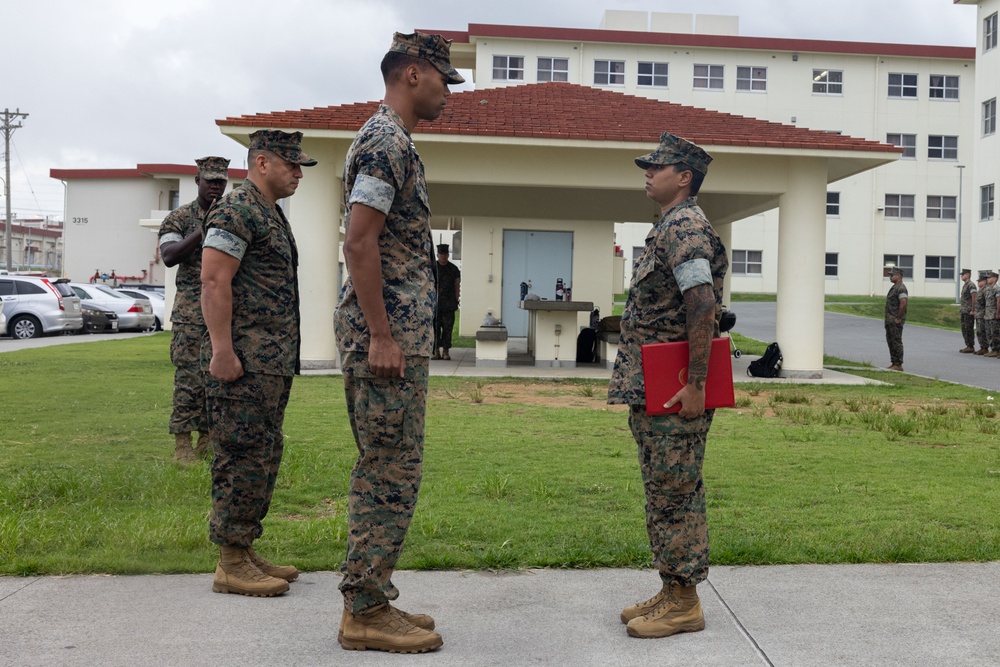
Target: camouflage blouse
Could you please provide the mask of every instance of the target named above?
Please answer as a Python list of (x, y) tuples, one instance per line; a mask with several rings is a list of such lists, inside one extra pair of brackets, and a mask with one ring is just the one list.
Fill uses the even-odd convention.
[[(686, 317), (682, 292), (699, 284), (712, 284), (717, 304), (717, 319), (721, 312), (723, 280), (728, 268), (728, 261), (724, 245), (696, 203), (696, 197), (691, 197), (666, 211), (647, 236), (645, 247), (635, 263), (628, 297), (621, 320), (621, 334), (617, 357), (609, 389), (609, 403), (645, 405), (645, 397), (640, 346), (651, 343), (687, 340)], [(707, 430), (708, 423), (703, 419), (685, 420), (688, 432)]]
[[(232, 281), (233, 299), (232, 332), (234, 348), (244, 367), (245, 372), (289, 376), (298, 372), (300, 341), (299, 293), (297, 279), (297, 248), (289, 223), (279, 207), (270, 203), (253, 183), (247, 180), (238, 188), (216, 201), (207, 216), (204, 247), (217, 249), (242, 261)], [(202, 364), (207, 363), (203, 354)]]
[[(435, 257), (430, 225), (430, 210), (423, 164), (400, 117), (384, 103), (359, 131), (347, 154), (344, 177), (345, 228), (349, 230), (353, 205), (360, 203), (384, 213), (387, 217), (378, 239), (383, 283), (383, 297), (393, 338), (407, 356), (430, 356), (433, 340), (433, 321), (436, 299), (433, 268)], [(341, 352), (367, 352), (370, 334), (358, 301), (352, 278), (348, 278), (342, 290), (335, 316), (335, 331)]]
[[(189, 258), (178, 264), (175, 282), (176, 290), (170, 319), (172, 323), (204, 326), (200, 302), (201, 284), (201, 250), (197, 249)], [(172, 242), (180, 242), (199, 228), (203, 228), (205, 215), (201, 210), (197, 200), (173, 210), (162, 222), (159, 231), (159, 245)]]

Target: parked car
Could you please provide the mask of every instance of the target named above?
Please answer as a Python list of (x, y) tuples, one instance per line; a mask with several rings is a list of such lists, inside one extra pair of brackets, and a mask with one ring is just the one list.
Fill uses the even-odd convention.
[(70, 287), (77, 294), (84, 305), (92, 305), (100, 308), (114, 311), (118, 316), (118, 325), (120, 331), (134, 330), (143, 331), (150, 329), (154, 324), (155, 320), (149, 300), (137, 299), (121, 294), (106, 285), (71, 282)]
[(152, 331), (161, 331), (163, 327), (165, 304), (165, 298), (157, 292), (151, 290), (147, 291), (131, 287), (118, 287), (115, 291), (130, 297), (138, 299), (145, 299), (149, 300), (155, 317), (155, 322)]
[(2, 305), (0, 307), (0, 336), (6, 335), (6, 317), (3, 311)]
[(117, 314), (113, 311), (104, 309), (91, 305), (83, 305), (81, 309), (83, 315), (84, 327), (76, 333), (114, 333), (118, 332), (119, 323)]
[(128, 289), (146, 292), (151, 292), (160, 295), (161, 297), (165, 297), (165, 286), (160, 285), (137, 283), (127, 283), (118, 286), (118, 289)]
[(24, 339), (40, 337), (45, 334), (79, 330), (83, 325), (80, 299), (70, 287), (68, 279), (58, 279), (12, 275), (0, 275), (0, 296), (3, 313), (7, 321), (7, 332), (12, 338)]

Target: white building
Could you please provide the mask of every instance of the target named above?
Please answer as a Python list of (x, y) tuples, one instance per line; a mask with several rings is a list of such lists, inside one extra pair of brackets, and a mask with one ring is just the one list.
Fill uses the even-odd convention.
[[(165, 284), (166, 269), (159, 256), (157, 237), (158, 224), (172, 209), (197, 199), (197, 187), (194, 181), (197, 170), (196, 165), (156, 164), (141, 164), (133, 169), (52, 169), (49, 176), (63, 181), (66, 191), (63, 275), (77, 281), (87, 281), (96, 275), (109, 276), (113, 272), (118, 279), (130, 283)], [(246, 170), (230, 169), (230, 186), (246, 177)]]
[[(828, 191), (825, 262), (814, 269), (825, 274), (826, 294), (883, 293), (883, 267), (888, 264), (903, 266), (911, 295), (954, 296), (958, 275), (958, 200), (963, 200), (966, 220), (973, 218), (973, 184), (964, 179), (965, 192), (959, 195), (960, 165), (971, 165), (979, 108), (975, 48), (744, 37), (738, 35), (738, 17), (617, 11), (607, 11), (600, 30), (470, 24), (468, 32), (446, 34), (455, 40), (452, 51), (474, 60), (477, 89), (561, 80), (806, 128), (810, 128), (900, 145), (906, 150), (898, 162), (830, 184)], [(776, 293), (778, 282), (778, 224), (774, 209), (733, 224), (731, 252), (732, 290)], [(616, 237), (626, 256), (626, 282), (630, 277), (632, 256), (642, 245), (651, 223), (617, 225)], [(965, 258), (986, 239), (966, 227), (960, 255)], [(991, 74), (979, 75), (995, 84), (999, 74), (995, 66)], [(999, 246), (995, 234), (987, 243), (995, 255)]]
[[(11, 270), (24, 273), (42, 273), (53, 276), (61, 275), (63, 250), (63, 221), (47, 218), (19, 218), (13, 216), (13, 223), (11, 229)], [(0, 218), (0, 269), (6, 269), (6, 221)]]

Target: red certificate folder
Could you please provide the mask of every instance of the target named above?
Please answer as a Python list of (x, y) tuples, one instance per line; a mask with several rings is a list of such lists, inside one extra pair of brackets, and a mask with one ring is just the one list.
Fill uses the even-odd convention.
[[(646, 413), (651, 416), (678, 412), (681, 408), (680, 402), (666, 410), (662, 406), (686, 384), (689, 359), (689, 345), (687, 341), (642, 345), (642, 361), (646, 398)], [(706, 391), (705, 408), (734, 407), (735, 401), (729, 338), (719, 337), (712, 340), (707, 378), (705, 386)]]

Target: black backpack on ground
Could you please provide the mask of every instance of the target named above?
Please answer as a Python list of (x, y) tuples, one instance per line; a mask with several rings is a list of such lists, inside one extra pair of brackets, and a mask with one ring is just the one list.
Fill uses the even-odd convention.
[(594, 363), (597, 358), (597, 330), (592, 328), (583, 328), (578, 336), (577, 342), (576, 361), (579, 363)]
[(768, 345), (763, 355), (758, 359), (751, 362), (748, 367), (747, 372), (748, 376), (770, 378), (777, 377), (779, 371), (783, 360), (783, 357), (776, 341)]

